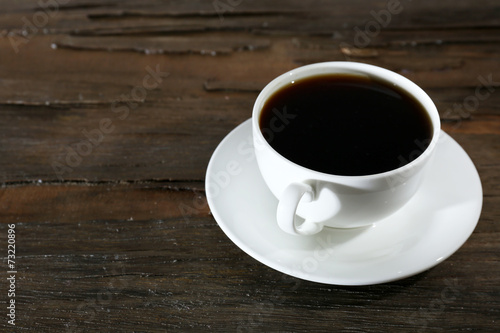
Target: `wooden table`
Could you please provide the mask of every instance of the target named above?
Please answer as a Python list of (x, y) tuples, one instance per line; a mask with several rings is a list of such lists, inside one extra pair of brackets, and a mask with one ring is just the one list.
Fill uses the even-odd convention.
[[(223, 331), (252, 332), (272, 331), (375, 332), (497, 332), (500, 319), (500, 6), (498, 1), (347, 1), (266, 1), (262, 0), (148, 1), (33, 0), (0, 2), (0, 209), (2, 261), (1, 277), (2, 331), (68, 332)], [(252, 105), (262, 87), (279, 74), (304, 64), (336, 60), (348, 60), (380, 65), (408, 77), (428, 92), (440, 110), (442, 126), (469, 154), (480, 174), (484, 193), (483, 211), (476, 229), (464, 246), (443, 263), (421, 274), (392, 283), (359, 287), (324, 285), (289, 277), (251, 258), (228, 239), (211, 215), (205, 198), (204, 179), (209, 158), (223, 137), (251, 115)], [(15, 265), (8, 268), (8, 243), (15, 242)], [(15, 327), (10, 324), (8, 305), (15, 300)], [(7, 292), (13, 285), (15, 296)]]

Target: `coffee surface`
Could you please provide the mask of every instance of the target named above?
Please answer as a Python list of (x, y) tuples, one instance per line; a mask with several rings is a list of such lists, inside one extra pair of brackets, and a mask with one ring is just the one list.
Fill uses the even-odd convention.
[(356, 75), (343, 74), (316, 76), (292, 82), (274, 93), (265, 103), (259, 121), (262, 133), (271, 146), (281, 155), (293, 162), (310, 169), (330, 174), (350, 176), (367, 175), (389, 171), (402, 166), (421, 155), (430, 142), (433, 130), (430, 118), (421, 104), (412, 96), (391, 84)]

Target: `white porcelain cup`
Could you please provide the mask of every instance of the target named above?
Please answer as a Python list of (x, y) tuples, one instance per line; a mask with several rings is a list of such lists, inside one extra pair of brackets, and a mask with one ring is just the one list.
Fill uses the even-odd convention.
[[(338, 228), (352, 228), (370, 225), (394, 213), (409, 201), (416, 192), (432, 157), (440, 132), (440, 121), (438, 111), (429, 96), (415, 84), (406, 78), (396, 73), (373, 65), (351, 62), (326, 62), (304, 66), (290, 71), (276, 78), (261, 91), (254, 105), (252, 117), (252, 131), (256, 157), (260, 171), (266, 184), (279, 201), (277, 209), (277, 221), (280, 228), (285, 232), (296, 235), (310, 235), (320, 232), (324, 226)], [(432, 122), (433, 130), (432, 138), (427, 147), (422, 146), (423, 153), (406, 165), (387, 172), (360, 176), (346, 176), (322, 173), (299, 165), (287, 159), (274, 150), (266, 140), (259, 126), (259, 118), (265, 102), (274, 92), (296, 80), (318, 75), (335, 73), (368, 76), (378, 81), (384, 81), (393, 84), (418, 100), (429, 115)], [(274, 130), (278, 131), (290, 121), (286, 114), (277, 117)], [(266, 133), (268, 137), (276, 133)], [(317, 143), (327, 145), (327, 142)]]

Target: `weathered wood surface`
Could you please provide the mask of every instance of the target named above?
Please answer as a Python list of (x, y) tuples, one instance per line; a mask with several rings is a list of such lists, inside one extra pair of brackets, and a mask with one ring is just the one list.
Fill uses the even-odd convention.
[[(16, 224), (16, 328), (8, 324), (6, 314), (0, 322), (1, 331), (69, 332), (106, 331), (210, 331), (463, 332), (497, 332), (500, 311), (500, 4), (496, 1), (400, 1), (401, 10), (367, 39), (355, 35), (375, 21), (372, 13), (387, 9), (387, 1), (122, 1), (56, 0), (52, 1), (2, 1), (0, 5), (0, 226), (3, 263), (0, 301), (5, 312), (7, 298), (7, 223)], [(211, 215), (205, 200), (204, 177), (208, 160), (220, 140), (235, 126), (250, 117), (252, 105), (261, 88), (277, 75), (301, 65), (329, 60), (350, 60), (380, 65), (409, 77), (427, 91), (439, 108), (445, 130), (464, 147), (476, 165), (483, 183), (484, 201), (482, 216), (472, 236), (458, 252), (431, 270), (399, 282), (365, 287), (346, 287), (317, 284), (288, 277), (253, 260), (228, 240)]]

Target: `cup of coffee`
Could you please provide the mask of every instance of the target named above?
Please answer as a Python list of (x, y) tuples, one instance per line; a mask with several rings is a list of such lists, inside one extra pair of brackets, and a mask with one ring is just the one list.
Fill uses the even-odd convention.
[(276, 214), (278, 225), (285, 232), (297, 235), (310, 235), (320, 232), (324, 227), (351, 228), (366, 226), (381, 220), (396, 212), (408, 202), (416, 192), (429, 165), (439, 137), (440, 123), (438, 111), (429, 96), (415, 84), (401, 75), (373, 65), (351, 62), (325, 62), (300, 67), (277, 77), (262, 90), (255, 103), (252, 116), (252, 129), (255, 152), (259, 169), (267, 186), (279, 201)]

